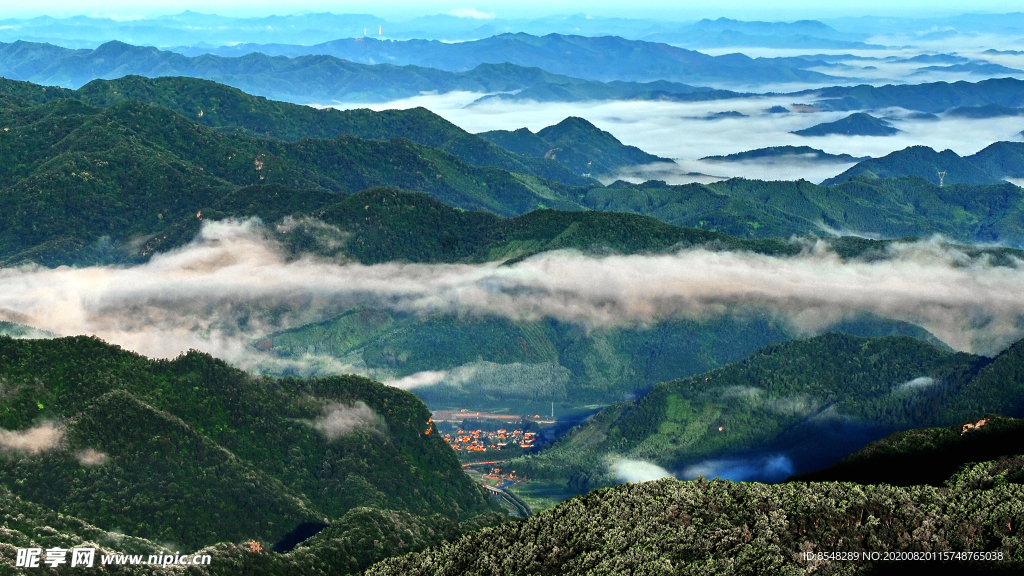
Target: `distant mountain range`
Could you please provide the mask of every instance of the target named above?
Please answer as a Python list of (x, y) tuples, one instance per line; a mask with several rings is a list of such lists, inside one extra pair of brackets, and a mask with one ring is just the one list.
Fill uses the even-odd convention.
[[(298, 103), (375, 102), (410, 97), (425, 92), (469, 91), (494, 94), (488, 97), (519, 101), (658, 100), (697, 101), (737, 98), (751, 94), (696, 86), (691, 83), (727, 84), (747, 87), (761, 83), (810, 82), (824, 84), (840, 79), (806, 70), (827, 64), (828, 56), (753, 59), (737, 54), (714, 57), (665, 45), (611, 37), (597, 38), (551, 35), (540, 37), (519, 34), (454, 45), (428, 41), (393, 42), (365, 39), (337, 41), (354, 56), (376, 64), (361, 64), (327, 55), (288, 57), (255, 53), (229, 58), (206, 54), (194, 57), (112, 41), (94, 49), (75, 50), (21, 41), (0, 45), (0, 76), (75, 89), (97, 78), (111, 79), (133, 74), (150, 77), (187, 76), (215, 80), (257, 95)], [(935, 114), (955, 107), (997, 105), (1017, 108), (1024, 107), (1020, 80), (1008, 78), (968, 82), (904, 85), (833, 87), (791, 93), (793, 99), (815, 97), (813, 108), (839, 111), (868, 110), (895, 106)], [(434, 49), (446, 63), (449, 51), (456, 51), (448, 66), (457, 72), (414, 65), (398, 66), (379, 62), (413, 61), (442, 65), (429, 59)], [(408, 52), (407, 60), (382, 56), (365, 57), (365, 53), (387, 49)], [(415, 45), (424, 44), (422, 55)]]
[(49, 45), (17, 42), (0, 46), (0, 74), (7, 78), (67, 88), (78, 88), (95, 79), (113, 79), (134, 74), (148, 77), (181, 76), (210, 79), (259, 95), (297, 103), (376, 102), (415, 96), (422, 92), (464, 90), (475, 92), (513, 91), (544, 83), (571, 83), (579, 80), (556, 76), (541, 70), (505, 65), (485, 65), (467, 72), (457, 73), (415, 66), (363, 65), (328, 56), (307, 56), (294, 59), (253, 54), (240, 58), (209, 56), (190, 58), (154, 48), (133, 46), (119, 42), (109, 42), (93, 50), (70, 50)]
[[(231, 58), (206, 54), (195, 57), (113, 41), (94, 49), (75, 50), (20, 41), (0, 45), (0, 74), (10, 78), (76, 89), (94, 78), (114, 78), (130, 74), (149, 76), (191, 76), (217, 80), (251, 92), (276, 97), (292, 89), (292, 99), (305, 92), (304, 102), (367, 99), (369, 94), (392, 99), (431, 90), (510, 91), (538, 83), (538, 70), (515, 72), (507, 68), (501, 76), (492, 76), (483, 64), (509, 64), (588, 80), (645, 82), (659, 80), (694, 83), (718, 82), (745, 85), (764, 83), (808, 82), (825, 83), (837, 78), (806, 70), (815, 63), (801, 59), (752, 58), (739, 54), (716, 57), (662, 44), (608, 37), (592, 38), (580, 36), (507, 34), (476, 41), (453, 44), (420, 40), (393, 42), (364, 38), (333, 41), (324, 55), (275, 56), (254, 52)], [(275, 88), (270, 78), (287, 84)], [(558, 79), (558, 83), (572, 83), (570, 79)], [(555, 83), (553, 75), (545, 81)]]
[(961, 106), (951, 109), (945, 113), (947, 116), (952, 117), (969, 118), (973, 119), (992, 118), (1024, 115), (1024, 109), (1005, 106), (998, 104), (989, 104), (981, 106)]
[[(215, 49), (211, 53), (221, 56), (241, 57), (254, 52), (275, 56), (327, 55), (363, 64), (414, 65), (452, 71), (467, 71), (483, 63), (509, 63), (530, 67), (538, 67), (553, 73), (604, 82), (616, 80), (646, 82), (660, 80), (679, 82), (712, 82), (748, 85), (770, 82), (827, 82), (836, 78), (821, 73), (805, 70), (816, 65), (814, 61), (797, 58), (750, 58), (739, 53), (722, 56), (711, 56), (662, 43), (627, 39), (612, 36), (592, 37), (576, 35), (549, 34), (542, 36), (520, 33), (498, 35), (482, 39), (456, 43), (423, 40), (389, 41), (370, 37), (340, 39), (314, 46), (244, 45)], [(201, 56), (205, 49), (182, 51), (190, 56)]]
[(0, 21), (0, 41), (17, 39), (51, 42), (70, 47), (94, 47), (111, 39), (156, 46), (185, 46), (194, 49), (227, 49), (242, 42), (301, 45), (319, 44), (340, 38), (377, 37), (402, 40), (415, 39), (454, 41), (476, 40), (504, 33), (527, 33), (537, 35), (556, 33), (592, 36), (619, 36), (627, 39), (661, 41), (694, 47), (755, 46), (802, 48), (874, 48), (879, 46), (862, 43), (868, 36), (857, 32), (841, 32), (818, 21), (772, 22), (742, 21), (726, 19), (675, 22), (668, 19), (605, 18), (583, 14), (517, 19), (503, 18), (486, 12), (470, 11), (430, 15), (395, 22), (369, 14), (340, 14), (318, 13), (250, 18), (235, 18), (187, 11), (180, 14), (124, 21), (98, 16), (78, 16), (67, 18), (8, 19)]

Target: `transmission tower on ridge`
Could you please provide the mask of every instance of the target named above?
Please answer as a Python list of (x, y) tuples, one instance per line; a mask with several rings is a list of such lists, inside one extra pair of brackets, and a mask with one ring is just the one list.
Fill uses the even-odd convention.
[(944, 183), (944, 178), (947, 172), (945, 171), (937, 171), (937, 173), (939, 177), (940, 182), (939, 183), (940, 187), (943, 187)]

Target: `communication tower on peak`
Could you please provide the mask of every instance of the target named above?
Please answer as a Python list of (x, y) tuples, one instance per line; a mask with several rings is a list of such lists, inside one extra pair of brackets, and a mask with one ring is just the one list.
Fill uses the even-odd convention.
[(939, 177), (940, 182), (939, 183), (940, 187), (943, 187), (944, 183), (944, 178), (947, 172), (945, 171), (937, 171), (937, 173)]

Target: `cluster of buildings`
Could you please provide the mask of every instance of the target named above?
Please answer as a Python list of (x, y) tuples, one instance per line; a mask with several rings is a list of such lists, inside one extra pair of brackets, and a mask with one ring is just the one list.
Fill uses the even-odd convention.
[(457, 452), (485, 452), (489, 450), (501, 450), (509, 446), (517, 446), (524, 449), (533, 448), (538, 435), (534, 432), (525, 432), (521, 430), (514, 430), (510, 431), (503, 429), (492, 431), (475, 430), (469, 431), (460, 429), (454, 434), (445, 434), (444, 438)]

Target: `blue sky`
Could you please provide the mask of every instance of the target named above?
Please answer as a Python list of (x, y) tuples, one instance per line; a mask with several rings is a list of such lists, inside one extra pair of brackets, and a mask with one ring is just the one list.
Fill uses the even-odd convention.
[(888, 16), (942, 16), (970, 12), (1013, 12), (1022, 10), (1020, 1), (984, 0), (973, 2), (934, 0), (863, 0), (855, 2), (822, 2), (818, 0), (759, 1), (743, 0), (717, 0), (713, 2), (669, 2), (653, 0), (592, 0), (588, 1), (524, 0), (489, 2), (413, 1), (409, 0), (380, 2), (362, 1), (300, 0), (292, 2), (276, 0), (153, 0), (146, 2), (135, 0), (36, 0), (29, 3), (6, 2), (0, 9), (0, 18), (27, 17), (42, 15), (65, 16), (82, 14), (124, 17), (172, 14), (187, 10), (236, 16), (259, 16), (305, 12), (369, 13), (392, 20), (403, 20), (427, 14), (454, 12), (512, 18), (561, 14), (585, 13), (603, 17), (689, 19), (724, 16), (743, 19), (786, 20), (865, 15)]

